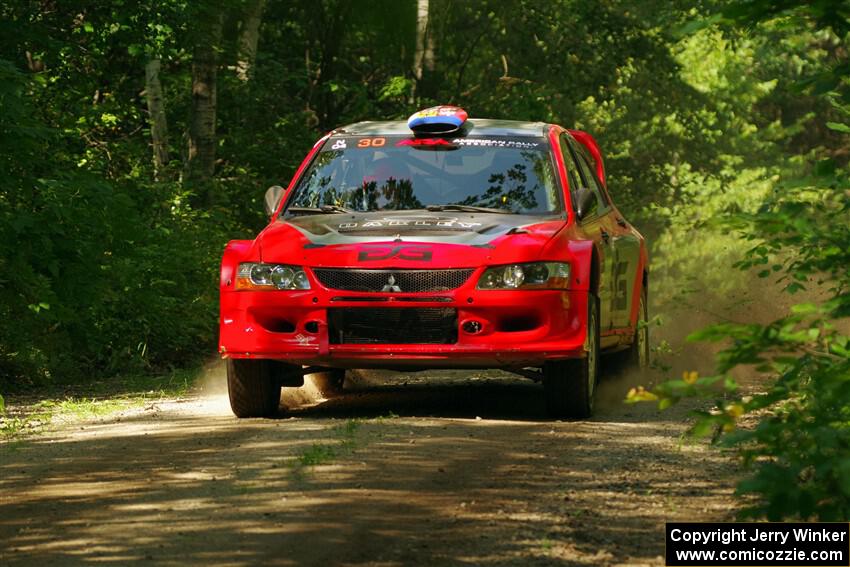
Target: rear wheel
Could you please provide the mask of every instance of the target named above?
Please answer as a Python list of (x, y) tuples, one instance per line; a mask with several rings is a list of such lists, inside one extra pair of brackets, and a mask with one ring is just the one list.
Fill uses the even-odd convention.
[(588, 298), (587, 334), (585, 344), (586, 357), (579, 359), (549, 362), (544, 367), (544, 387), (548, 412), (552, 417), (585, 418), (592, 416), (595, 392), (598, 381), (599, 367), (599, 310), (598, 297), (589, 293)]
[(642, 372), (648, 370), (650, 357), (649, 342), (648, 309), (648, 296), (646, 286), (644, 286), (641, 293), (637, 321), (637, 326), (632, 344), (628, 351), (628, 365), (630, 369)]
[(648, 313), (648, 298), (646, 286), (641, 289), (635, 332), (632, 342), (625, 350), (621, 350), (603, 356), (603, 371), (606, 376), (617, 377), (632, 376), (639, 376), (648, 369), (650, 360)]
[(636, 323), (636, 328), (632, 342), (629, 347), (606, 356), (604, 362), (605, 373), (614, 376), (634, 376), (639, 375), (647, 370), (649, 366), (650, 351), (649, 346), (648, 303), (647, 290), (644, 285), (639, 300), (639, 306)]
[(345, 369), (331, 369), (326, 371), (312, 374), (310, 376), (315, 387), (324, 397), (328, 398), (340, 395), (343, 391), (343, 386), (346, 372)]
[(229, 359), (227, 363), (227, 374), (228, 392), (232, 411), (238, 418), (259, 417), (271, 417), (277, 413), (280, 401), (281, 389), (279, 374), (281, 363), (269, 360)]

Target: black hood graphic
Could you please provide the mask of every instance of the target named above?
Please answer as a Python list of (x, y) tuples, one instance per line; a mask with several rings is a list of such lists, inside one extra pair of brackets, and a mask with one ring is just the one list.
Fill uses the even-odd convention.
[(413, 211), (379, 211), (345, 214), (322, 214), (295, 216), (277, 221), (288, 224), (297, 230), (314, 245), (354, 244), (386, 239), (395, 236), (402, 240), (410, 239), (415, 241), (480, 246), (487, 245), (493, 240), (512, 231), (519, 231), (529, 226), (563, 219), (563, 215), (529, 215), (447, 211), (443, 212)]

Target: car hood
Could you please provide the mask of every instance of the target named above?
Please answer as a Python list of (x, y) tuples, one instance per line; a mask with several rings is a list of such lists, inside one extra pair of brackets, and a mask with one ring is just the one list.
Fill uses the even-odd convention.
[(483, 213), (410, 211), (391, 211), (366, 213), (305, 215), (273, 221), (258, 237), (261, 258), (263, 262), (300, 264), (309, 266), (422, 268), (424, 263), (430, 268), (473, 266), (536, 260), (546, 244), (565, 224), (564, 218), (557, 214), (545, 216)]

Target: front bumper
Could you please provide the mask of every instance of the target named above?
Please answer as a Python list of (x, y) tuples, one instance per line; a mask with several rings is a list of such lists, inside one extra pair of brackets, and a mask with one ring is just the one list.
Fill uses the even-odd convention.
[[(587, 291), (553, 290), (501, 291), (477, 290), (470, 284), (452, 291), (422, 294), (344, 292), (317, 288), (313, 279), (314, 289), (303, 291), (221, 291), (220, 352), (224, 358), (265, 358), (283, 360), (296, 364), (349, 368), (494, 368), (513, 366), (540, 366), (547, 361), (584, 356)], [(337, 344), (329, 335), (328, 309), (386, 309), (451, 308), (457, 310), (457, 341), (452, 344)], [(464, 322), (480, 322), (480, 331), (473, 333), (464, 330)]]

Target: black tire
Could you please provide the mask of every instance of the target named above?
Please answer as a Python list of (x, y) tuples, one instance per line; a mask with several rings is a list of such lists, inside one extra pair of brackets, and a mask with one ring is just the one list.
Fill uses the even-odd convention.
[(273, 417), (277, 412), (280, 404), (281, 388), (277, 371), (276, 361), (267, 360), (229, 359), (227, 363), (227, 378), (229, 399), (232, 411), (238, 418), (265, 417)]
[(637, 322), (637, 326), (632, 344), (627, 351), (626, 363), (629, 370), (644, 373), (649, 367), (650, 356), (648, 314), (648, 291), (644, 285), (641, 292)]
[(316, 373), (310, 375), (314, 385), (322, 395), (328, 398), (337, 396), (343, 394), (343, 387), (346, 373), (345, 369), (331, 369), (324, 372)]
[(600, 349), (599, 308), (598, 298), (590, 293), (588, 298), (587, 337), (585, 347), (587, 354), (584, 358), (571, 360), (549, 362), (544, 367), (544, 377), (543, 381), (548, 413), (553, 417), (562, 417), (576, 419), (589, 418), (593, 412), (594, 399), (599, 377), (599, 353)]

